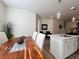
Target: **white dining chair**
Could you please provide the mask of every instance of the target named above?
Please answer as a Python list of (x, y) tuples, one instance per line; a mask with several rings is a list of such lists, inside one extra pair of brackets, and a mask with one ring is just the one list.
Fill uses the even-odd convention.
[(45, 36), (45, 34), (39, 33), (38, 32), (36, 42), (40, 49), (42, 50), (43, 48)]
[(38, 32), (34, 32), (32, 36), (32, 39), (35, 41), (37, 38)]
[(1, 45), (6, 42), (8, 41), (8, 39), (5, 33), (6, 32), (0, 32), (0, 45)]

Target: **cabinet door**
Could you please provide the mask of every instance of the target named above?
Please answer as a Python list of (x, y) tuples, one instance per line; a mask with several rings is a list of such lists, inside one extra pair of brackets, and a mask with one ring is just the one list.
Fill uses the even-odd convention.
[(78, 39), (77, 42), (77, 47), (79, 50), (79, 37), (76, 39)]
[(64, 49), (63, 47), (63, 53), (64, 57), (68, 57), (70, 55), (72, 47), (71, 40), (67, 39), (65, 39), (63, 43), (65, 43), (63, 45)]
[(69, 56), (77, 50), (77, 39), (75, 38), (70, 38), (72, 39), (68, 39), (64, 40), (63, 46), (64, 48), (63, 49), (63, 53), (64, 57), (68, 57)]
[(69, 39), (71, 40), (70, 43), (70, 53), (68, 54), (73, 54), (76, 50), (77, 52), (77, 38), (74, 37), (74, 38)]
[(72, 53), (75, 53), (73, 52), (77, 51), (77, 38), (74, 38), (72, 43), (73, 45)]
[(67, 50), (68, 46), (67, 48), (68, 44), (66, 40), (64, 40), (63, 45), (64, 49), (63, 47), (63, 56), (66, 57), (67, 55)]

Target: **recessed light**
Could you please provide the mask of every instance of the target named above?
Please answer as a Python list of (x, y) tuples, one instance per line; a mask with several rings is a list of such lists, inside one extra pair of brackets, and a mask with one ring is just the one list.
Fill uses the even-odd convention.
[(77, 9), (74, 7), (69, 8), (72, 10), (73, 10)]

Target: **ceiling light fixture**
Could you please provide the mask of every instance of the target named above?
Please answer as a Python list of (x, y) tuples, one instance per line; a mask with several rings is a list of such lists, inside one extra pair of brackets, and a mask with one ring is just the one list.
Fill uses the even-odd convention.
[(61, 17), (60, 6), (61, 0), (58, 0), (58, 8), (57, 19), (61, 19)]
[(72, 10), (73, 10), (77, 9), (74, 7), (69, 8)]
[(73, 22), (76, 20), (75, 13), (76, 8), (75, 7), (71, 7), (70, 10), (71, 10), (73, 14), (72, 21)]
[(75, 17), (72, 17), (72, 22), (73, 22), (77, 19)]

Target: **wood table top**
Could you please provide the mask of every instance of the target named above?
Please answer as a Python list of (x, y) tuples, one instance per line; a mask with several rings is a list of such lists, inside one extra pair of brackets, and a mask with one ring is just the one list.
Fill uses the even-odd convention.
[(0, 59), (45, 59), (43, 53), (42, 52), (37, 45), (32, 39), (31, 37), (26, 37), (25, 40), (26, 44), (26, 48), (24, 50), (15, 52), (10, 52), (12, 53), (9, 52), (13, 46), (16, 41), (16, 39), (12, 39), (8, 41), (2, 45), (0, 47)]

